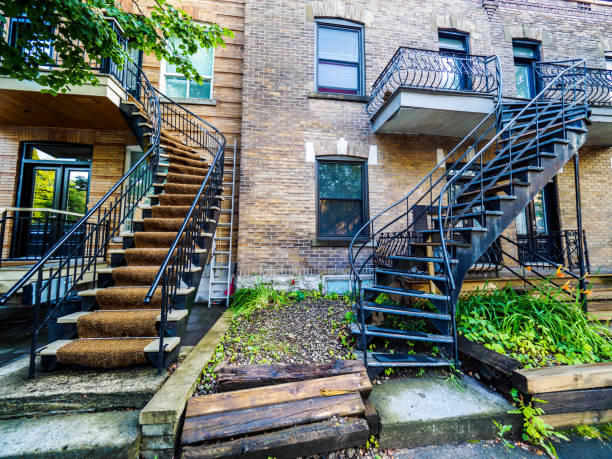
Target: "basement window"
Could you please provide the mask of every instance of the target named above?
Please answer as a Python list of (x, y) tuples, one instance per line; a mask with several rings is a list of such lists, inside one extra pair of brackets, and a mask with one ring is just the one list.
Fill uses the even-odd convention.
[(324, 240), (350, 240), (367, 220), (367, 167), (365, 161), (317, 160), (317, 238)]
[(360, 95), (364, 94), (363, 26), (349, 21), (333, 19), (318, 19), (316, 25), (317, 29), (316, 38), (316, 87), (318, 92)]

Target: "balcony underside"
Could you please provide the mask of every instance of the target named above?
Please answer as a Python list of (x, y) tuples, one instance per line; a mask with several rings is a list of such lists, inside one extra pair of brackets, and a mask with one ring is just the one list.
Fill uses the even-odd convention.
[(48, 94), (40, 93), (41, 87), (35, 83), (8, 78), (0, 78), (0, 104), (3, 108), (0, 112), (0, 125), (40, 127), (55, 127), (85, 129), (116, 130), (128, 131), (129, 128), (119, 109), (119, 104), (126, 95), (114, 79), (107, 77), (99, 77), (100, 82), (97, 86), (85, 85), (72, 88), (68, 93), (55, 96)]
[(588, 131), (586, 145), (601, 146), (612, 146), (612, 107), (592, 107), (592, 111), (590, 119), (592, 124), (588, 127)]
[(492, 97), (470, 94), (462, 94), (454, 92), (437, 92), (414, 89), (401, 88), (392, 95), (378, 111), (372, 119), (372, 129), (374, 133), (422, 134), (426, 135), (456, 137), (462, 138), (470, 132), (494, 107), (494, 101)]

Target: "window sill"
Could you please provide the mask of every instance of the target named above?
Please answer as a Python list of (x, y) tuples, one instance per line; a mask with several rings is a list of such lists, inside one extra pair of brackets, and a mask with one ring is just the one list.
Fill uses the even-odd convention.
[(321, 99), (334, 100), (354, 102), (365, 103), (369, 102), (369, 98), (368, 96), (348, 94), (331, 93), (315, 92), (308, 92), (308, 99)]
[[(311, 242), (311, 247), (349, 247), (352, 239), (312, 239)], [(355, 242), (362, 244), (367, 240), (365, 239), (359, 239)], [(371, 243), (366, 244), (371, 246)]]
[[(197, 105), (216, 106), (217, 104), (216, 99), (209, 99), (187, 98), (172, 98), (172, 101), (176, 102), (180, 104), (191, 105)], [(161, 97), (160, 100), (161, 103), (171, 103), (169, 99)]]

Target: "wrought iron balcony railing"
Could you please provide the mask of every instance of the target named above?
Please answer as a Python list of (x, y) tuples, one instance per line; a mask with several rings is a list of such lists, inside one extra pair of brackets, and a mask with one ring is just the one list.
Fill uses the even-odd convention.
[(429, 90), (490, 95), (495, 95), (499, 87), (500, 74), (496, 57), (492, 56), (463, 55), (437, 51), (400, 47), (396, 52), (373, 85), (370, 100), (367, 106), (367, 111), (370, 117), (374, 116), (395, 91), (401, 88), (413, 88)]
[[(597, 106), (612, 106), (612, 70), (590, 68), (586, 68), (586, 79), (585, 83), (586, 89), (586, 97), (589, 104)], [(567, 65), (558, 63), (541, 62), (535, 64), (535, 72), (541, 86), (544, 87), (558, 75), (562, 71), (567, 68)], [(561, 92), (563, 89), (561, 85), (568, 82), (567, 78), (556, 81), (556, 92)], [(584, 75), (576, 73), (575, 78), (584, 77)]]
[[(95, 59), (85, 55), (85, 59), (91, 69), (98, 74), (111, 76), (119, 82), (121, 87), (132, 95), (138, 98), (136, 92), (139, 87), (139, 71), (138, 63), (127, 59), (122, 65), (118, 65), (109, 58)], [(8, 18), (8, 26), (7, 37), (9, 45), (18, 47), (19, 30), (24, 27), (27, 27), (29, 22), (28, 18), (22, 17)], [(44, 47), (45, 53), (49, 59), (42, 68), (48, 70), (62, 66), (62, 59), (59, 53), (50, 40)], [(129, 49), (129, 44), (116, 20), (108, 18), (108, 22), (115, 34), (118, 43), (127, 53)], [(76, 47), (80, 47), (81, 43), (77, 40)], [(4, 33), (5, 29), (1, 28), (0, 29)], [(24, 50), (25, 55), (29, 52)]]

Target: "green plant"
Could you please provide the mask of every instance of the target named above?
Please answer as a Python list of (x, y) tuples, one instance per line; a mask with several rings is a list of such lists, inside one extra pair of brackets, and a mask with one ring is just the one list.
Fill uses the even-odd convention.
[(417, 371), (416, 376), (417, 377), (422, 377), (425, 373), (425, 369), (423, 368), (421, 368)]
[(343, 322), (344, 324), (348, 324), (355, 323), (357, 320), (357, 318), (354, 312), (352, 311), (347, 311), (344, 316), (343, 318)]
[(611, 432), (609, 428), (611, 424), (608, 424), (608, 429), (606, 429), (606, 425), (600, 426), (580, 425), (575, 427), (570, 431), (582, 437), (590, 439), (596, 439), (605, 442), (609, 441)]
[(305, 299), (306, 296), (304, 292), (300, 291), (295, 291), (291, 292), (287, 295), (289, 299), (296, 302), (300, 302)]
[(487, 286), (460, 298), (457, 307), (457, 330), (467, 339), (481, 343), (489, 349), (512, 357), (519, 361), (527, 368), (564, 364), (578, 364), (612, 360), (612, 343), (603, 326), (584, 314), (578, 300), (573, 301), (564, 293), (563, 288), (542, 282), (536, 285), (536, 289), (527, 294), (519, 294), (510, 287), (491, 289)]
[(550, 440), (556, 438), (569, 441), (567, 437), (561, 433), (555, 431), (553, 427), (543, 421), (540, 417), (545, 413), (542, 408), (534, 406), (532, 402), (546, 403), (546, 401), (535, 399), (526, 403), (519, 397), (517, 389), (513, 388), (510, 392), (517, 408), (509, 411), (509, 413), (517, 414), (521, 414), (523, 418), (523, 432), (522, 436), (524, 440), (541, 447), (546, 451), (548, 455), (554, 458), (558, 458), (556, 450)]
[(452, 363), (450, 366), (450, 370), (446, 379), (446, 382), (448, 382), (455, 386), (455, 388), (461, 392), (465, 391), (464, 385), (460, 378), (461, 378), (462, 374)]
[(377, 440), (374, 435), (371, 435), (369, 439), (367, 440), (366, 445), (366, 449), (375, 448), (373, 449), (378, 449), (379, 447)]
[(273, 289), (272, 284), (258, 283), (254, 288), (242, 288), (237, 290), (232, 296), (231, 308), (236, 316), (248, 316), (254, 311), (258, 309), (274, 305), (286, 305), (289, 301), (286, 295), (282, 292)]
[(493, 420), (494, 425), (495, 425), (498, 430), (497, 434), (496, 435), (499, 440), (500, 440), (507, 449), (514, 449), (514, 445), (513, 445), (505, 438), (505, 434), (509, 432), (512, 428), (512, 425), (507, 425), (498, 423), (497, 421)]
[(384, 371), (385, 376), (390, 376), (394, 374), (395, 372), (395, 370), (391, 367), (386, 367)]

